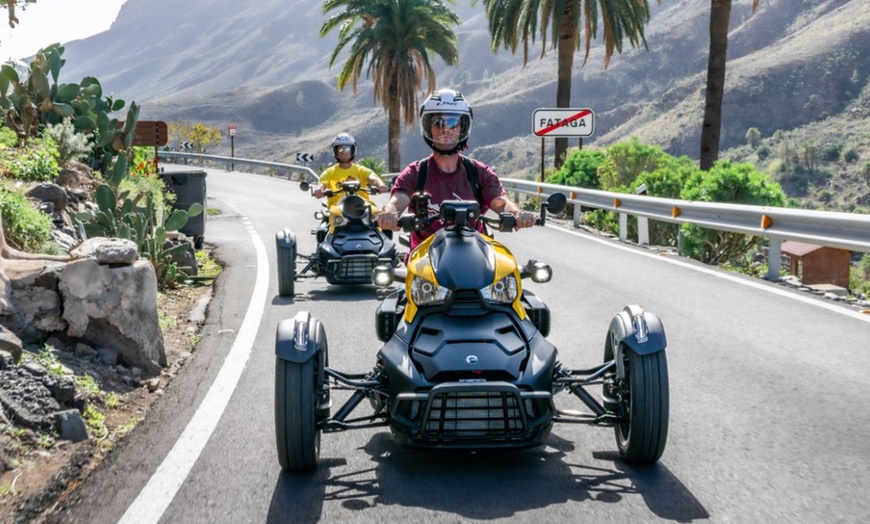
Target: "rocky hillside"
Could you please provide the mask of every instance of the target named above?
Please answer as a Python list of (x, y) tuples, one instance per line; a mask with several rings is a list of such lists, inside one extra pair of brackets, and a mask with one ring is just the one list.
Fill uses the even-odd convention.
[[(317, 33), (325, 17), (315, 0), (265, 0), (244, 8), (229, 0), (128, 0), (109, 31), (67, 46), (66, 81), (75, 80), (86, 74), (98, 76), (115, 95), (144, 102), (143, 118), (200, 120), (222, 127), (229, 123), (237, 124), (236, 155), (292, 163), (297, 152), (317, 153), (321, 162), (329, 161), (325, 146), (336, 132), (349, 129), (358, 139), (363, 155), (386, 157), (386, 116), (374, 103), (369, 83), (362, 83), (358, 93), (336, 91), (335, 80), (339, 67), (327, 68), (335, 34), (321, 39)], [(795, 140), (835, 141), (856, 150), (860, 160), (834, 168), (857, 178), (863, 163), (870, 159), (870, 124), (865, 114), (855, 109), (870, 77), (870, 11), (865, 0), (767, 0), (752, 15), (749, 0), (735, 0), (729, 49), (730, 59), (724, 110), (723, 146), (727, 149), (743, 146), (747, 129), (757, 127), (765, 138), (780, 130)], [(648, 51), (627, 49), (604, 70), (601, 43), (597, 41), (586, 65), (578, 54), (571, 105), (595, 110), (595, 135), (584, 144), (599, 147), (633, 136), (664, 146), (671, 154), (697, 157), (707, 56), (709, 3), (696, 0), (668, 0), (651, 6), (652, 20), (647, 30)], [(540, 141), (531, 134), (531, 114), (537, 108), (555, 105), (555, 52), (539, 60), (540, 49), (531, 51), (528, 65), (505, 49), (492, 54), (482, 6), (456, 6), (465, 23), (458, 30), (461, 50), (458, 67), (437, 66), (439, 85), (459, 87), (474, 103), (476, 118), (471, 142), (473, 155), (494, 164), (501, 173), (516, 175), (539, 169)], [(403, 161), (409, 161), (427, 152), (414, 128), (402, 140)], [(751, 152), (729, 154), (751, 158)]]

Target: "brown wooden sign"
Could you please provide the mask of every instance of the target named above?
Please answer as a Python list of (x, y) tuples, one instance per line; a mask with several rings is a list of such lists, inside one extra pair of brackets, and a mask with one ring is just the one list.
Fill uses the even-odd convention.
[(132, 144), (134, 146), (165, 146), (168, 142), (168, 128), (166, 122), (162, 121), (139, 121), (136, 126), (135, 131), (135, 135)]

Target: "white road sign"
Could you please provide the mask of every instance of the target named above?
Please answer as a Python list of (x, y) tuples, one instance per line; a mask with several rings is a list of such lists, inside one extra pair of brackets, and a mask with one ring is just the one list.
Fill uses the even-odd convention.
[(546, 108), (544, 109), (537, 109), (533, 112), (532, 125), (533, 132), (536, 136), (547, 137), (586, 137), (592, 135), (594, 128), (593, 113), (591, 109), (564, 108)]
[(307, 153), (297, 153), (296, 156), (296, 161), (299, 162), (304, 163), (313, 162), (314, 158), (314, 155)]

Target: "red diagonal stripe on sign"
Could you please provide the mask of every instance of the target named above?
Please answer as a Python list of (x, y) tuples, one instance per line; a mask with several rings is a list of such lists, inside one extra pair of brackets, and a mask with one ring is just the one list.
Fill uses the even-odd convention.
[(536, 135), (544, 135), (560, 127), (562, 127), (566, 124), (582, 118), (586, 116), (591, 114), (591, 110), (584, 110), (566, 119), (562, 120), (555, 124), (539, 131)]

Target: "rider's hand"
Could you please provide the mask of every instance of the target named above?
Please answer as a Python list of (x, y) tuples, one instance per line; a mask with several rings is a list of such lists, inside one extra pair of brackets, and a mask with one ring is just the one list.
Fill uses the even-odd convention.
[(398, 217), (397, 213), (392, 212), (388, 211), (382, 211), (378, 216), (378, 224), (381, 229), (399, 231), (398, 222)]
[(390, 192), (390, 188), (388, 186), (384, 185), (379, 187), (379, 192), (382, 193), (386, 193)]
[(536, 221), (537, 217), (534, 212), (526, 211), (519, 211), (516, 215), (516, 229), (526, 228), (534, 226)]
[(324, 197), (326, 195), (320, 187), (314, 189), (313, 194), (315, 197), (319, 199)]

